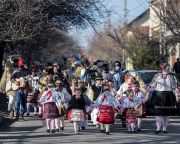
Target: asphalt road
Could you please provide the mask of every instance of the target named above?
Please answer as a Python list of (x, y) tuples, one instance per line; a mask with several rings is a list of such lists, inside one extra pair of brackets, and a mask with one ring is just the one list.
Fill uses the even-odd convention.
[(45, 126), (44, 121), (38, 118), (30, 117), (25, 117), (26, 121), (22, 121), (16, 122), (12, 121), (7, 124), (2, 125), (4, 126), (3, 131), (1, 129), (0, 136), (0, 144), (22, 144), (26, 143), (31, 144), (31, 143), (42, 144), (53, 144), (57, 143), (68, 144), (93, 144), (91, 143), (98, 144), (117, 144), (121, 143), (125, 144), (130, 143), (146, 143), (150, 144), (159, 143), (180, 143), (180, 117), (171, 117), (170, 122), (168, 129), (168, 134), (159, 133), (161, 134), (155, 136), (154, 131), (156, 127), (155, 124), (155, 117), (149, 117), (145, 119), (144, 118), (142, 132), (135, 134), (128, 134), (126, 128), (122, 128), (119, 120), (116, 120), (116, 123), (111, 127), (111, 131), (110, 135), (106, 135), (99, 132), (99, 130), (90, 123), (87, 129), (83, 131), (81, 131), (79, 135), (74, 135), (72, 123), (66, 120), (66, 126), (64, 131), (53, 133), (55, 134), (47, 133), (46, 134), (46, 130)]

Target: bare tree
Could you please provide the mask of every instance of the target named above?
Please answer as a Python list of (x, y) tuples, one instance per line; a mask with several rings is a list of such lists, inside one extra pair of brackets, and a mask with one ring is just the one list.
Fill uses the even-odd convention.
[(100, 32), (96, 33), (94, 37), (91, 40), (90, 44), (91, 48), (89, 52), (90, 56), (97, 60), (98, 59), (109, 61), (122, 60), (122, 51), (120, 49), (118, 44), (114, 42), (114, 40), (110, 38), (107, 34), (111, 29), (111, 27), (104, 27), (104, 29)]
[(168, 32), (168, 31), (172, 33), (168, 35), (168, 44), (171, 40), (172, 42), (179, 41), (180, 39), (180, 1), (178, 0), (159, 0), (157, 1), (152, 1), (152, 2), (151, 6), (155, 13), (158, 19), (159, 17), (160, 21), (162, 21), (161, 25), (164, 26), (165, 31)]
[[(49, 30), (50, 27), (56, 27), (62, 31), (66, 31), (73, 27), (84, 27), (89, 23), (94, 29), (95, 25), (100, 22), (96, 19), (100, 16), (102, 16), (103, 9), (105, 10), (101, 2), (102, 0), (0, 0), (0, 42), (8, 44), (10, 46), (16, 46), (13, 44), (18, 44), (22, 45), (27, 48), (29, 44), (33, 43), (37, 37), (41, 37), (43, 35), (44, 29)], [(5, 47), (1, 47), (2, 50)], [(14, 50), (15, 48), (10, 47)]]
[(114, 28), (114, 29), (106, 34), (119, 46), (119, 50), (124, 50), (125, 52), (125, 58), (129, 57), (132, 61), (133, 67), (136, 69), (156, 69), (159, 65), (160, 60), (159, 57), (160, 57), (159, 52), (159, 41), (160, 40), (156, 39), (149, 38), (149, 35), (147, 34), (147, 30), (146, 30), (138, 25), (134, 25), (130, 27), (129, 26), (117, 29)]
[(69, 0), (14, 0), (1, 0), (0, 3), (0, 41), (11, 41), (24, 40), (28, 40), (34, 36), (39, 34), (41, 30), (47, 27), (47, 25), (56, 26), (62, 30), (66, 30), (73, 26), (82, 27), (89, 23), (93, 27), (98, 22), (96, 18), (97, 18), (101, 11), (102, 7), (100, 0), (75, 0), (77, 1)]

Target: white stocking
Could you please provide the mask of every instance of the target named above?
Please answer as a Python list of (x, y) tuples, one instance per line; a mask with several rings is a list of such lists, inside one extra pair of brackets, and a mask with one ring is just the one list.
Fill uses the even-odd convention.
[(27, 113), (31, 112), (30, 111), (30, 105), (32, 104), (28, 103), (27, 104)]
[(108, 124), (105, 125), (106, 129), (106, 132), (109, 132), (110, 130), (110, 125)]
[(104, 124), (100, 124), (101, 131), (102, 130), (106, 129), (104, 128)]
[(134, 131), (135, 127), (135, 123), (130, 123), (131, 131)]
[(64, 127), (64, 116), (63, 116), (61, 117), (60, 118), (60, 127)]
[(167, 128), (169, 121), (169, 117), (168, 116), (164, 116), (162, 117), (163, 121), (163, 131), (166, 131), (167, 129)]
[(142, 118), (138, 118), (137, 121), (137, 125), (138, 129), (141, 129)]
[(40, 105), (39, 107), (39, 115), (41, 115), (42, 111), (42, 107)]
[(37, 114), (37, 105), (34, 103), (32, 104), (34, 108), (34, 114)]
[(79, 130), (78, 126), (78, 122), (73, 122), (74, 126), (74, 132), (77, 133), (78, 133), (78, 128)]
[(58, 129), (59, 127), (59, 118), (56, 118), (55, 121), (55, 128)]
[(46, 128), (49, 129), (50, 129), (50, 119), (46, 119)]
[(128, 132), (132, 131), (131, 130), (131, 126), (130, 123), (126, 123), (127, 129), (128, 127)]
[(55, 119), (51, 119), (51, 129), (54, 129), (55, 127)]
[(156, 116), (156, 119), (157, 131), (160, 131), (161, 130), (162, 122), (162, 116)]

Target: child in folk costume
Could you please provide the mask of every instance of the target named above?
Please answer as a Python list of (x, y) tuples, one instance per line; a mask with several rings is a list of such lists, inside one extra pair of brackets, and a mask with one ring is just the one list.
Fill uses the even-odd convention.
[(133, 89), (133, 83), (134, 79), (132, 75), (130, 75), (126, 74), (125, 77), (125, 82), (121, 85), (119, 90), (117, 92), (117, 96), (116, 96), (120, 103), (120, 110), (121, 116), (122, 126), (125, 127), (126, 127), (126, 117), (125, 112), (124, 99), (126, 99), (126, 95), (125, 91), (129, 89)]
[(134, 99), (136, 107), (137, 124), (137, 129), (138, 127), (137, 131), (140, 132), (141, 132), (141, 128), (142, 118), (145, 118), (146, 116), (146, 108), (145, 103), (147, 100), (147, 98), (144, 93), (140, 88), (140, 85), (138, 81), (137, 81), (133, 84), (134, 86)]
[(58, 109), (56, 105), (61, 105), (61, 100), (59, 96), (53, 89), (53, 84), (49, 83), (48, 86), (48, 90), (45, 91), (42, 95), (40, 101), (44, 104), (43, 113), (43, 118), (47, 119), (46, 120), (47, 133), (48, 132), (56, 133), (56, 129), (58, 129), (57, 125), (55, 125), (55, 118), (56, 120), (59, 116), (59, 112)]
[[(82, 93), (81, 95), (83, 98), (85, 102), (86, 108), (86, 113), (87, 111), (86, 116), (88, 119), (88, 115), (91, 110), (92, 101), (88, 98), (88, 96)], [(88, 127), (88, 120), (87, 119), (85, 120), (80, 122), (81, 129), (84, 130)], [(81, 90), (82, 92), (82, 87)]]
[(78, 86), (78, 81), (75, 79), (73, 79), (72, 82), (72, 84), (70, 88), (71, 88), (72, 94), (73, 96), (75, 93), (76, 89)]
[(76, 88), (75, 94), (72, 97), (69, 103), (68, 111), (69, 111), (68, 115), (68, 119), (71, 121), (73, 121), (74, 129), (74, 133), (77, 134), (79, 133), (80, 123), (80, 122), (85, 120), (85, 101), (83, 97), (81, 95), (82, 92), (80, 88)]
[(125, 92), (127, 96), (123, 101), (125, 110), (126, 122), (126, 126), (128, 129), (128, 133), (130, 133), (134, 132), (135, 129), (136, 119), (135, 105), (136, 106), (134, 99), (134, 93), (132, 89), (127, 89), (129, 90), (125, 90), (127, 91)]
[[(85, 82), (83, 80), (79, 79), (78, 80), (78, 86), (81, 90), (81, 95), (84, 99), (85, 101), (85, 105), (89, 107), (90, 106), (92, 102), (91, 101), (86, 94), (87, 93), (87, 89), (85, 85)], [(81, 129), (84, 130), (86, 129), (88, 125), (88, 121), (86, 119), (85, 121), (81, 121), (80, 124)]]
[(42, 97), (43, 93), (48, 89), (44, 86), (40, 85), (39, 89), (38, 102), (38, 109), (39, 117), (42, 118), (43, 112), (43, 105), (40, 101)]
[[(114, 118), (114, 114), (115, 114), (114, 110), (118, 108), (119, 104), (117, 100), (115, 98), (111, 93), (109, 86), (109, 84), (105, 83), (104, 86), (104, 92), (100, 94), (96, 101), (95, 102), (94, 106), (99, 108), (99, 113), (97, 119), (97, 120), (100, 124), (101, 128), (101, 132), (106, 132), (107, 135), (109, 135), (110, 131), (110, 124), (113, 124), (115, 120)], [(105, 130), (104, 128), (105, 125)]]
[(63, 82), (61, 78), (57, 78), (55, 82), (56, 86), (55, 90), (61, 99), (62, 105), (60, 112), (60, 118), (59, 118), (55, 120), (57, 127), (59, 127), (59, 122), (60, 124), (60, 130), (64, 130), (64, 119), (66, 112), (67, 107), (68, 109), (68, 104), (71, 98), (71, 95), (68, 93), (66, 88), (64, 87), (63, 86)]
[(29, 84), (31, 87), (31, 89), (29, 93), (28, 92), (27, 101), (27, 116), (29, 116), (30, 112), (30, 106), (33, 106), (34, 110), (34, 115), (37, 115), (37, 100), (39, 93), (39, 77), (37, 73), (37, 70), (34, 66), (32, 69), (32, 73), (30, 77)]

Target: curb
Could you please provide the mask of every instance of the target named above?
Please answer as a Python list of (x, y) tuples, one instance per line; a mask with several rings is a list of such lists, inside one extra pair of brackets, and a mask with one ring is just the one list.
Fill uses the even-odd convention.
[(0, 115), (0, 123), (3, 121), (4, 117)]
[(4, 117), (5, 116), (0, 115), (0, 123), (3, 121)]

